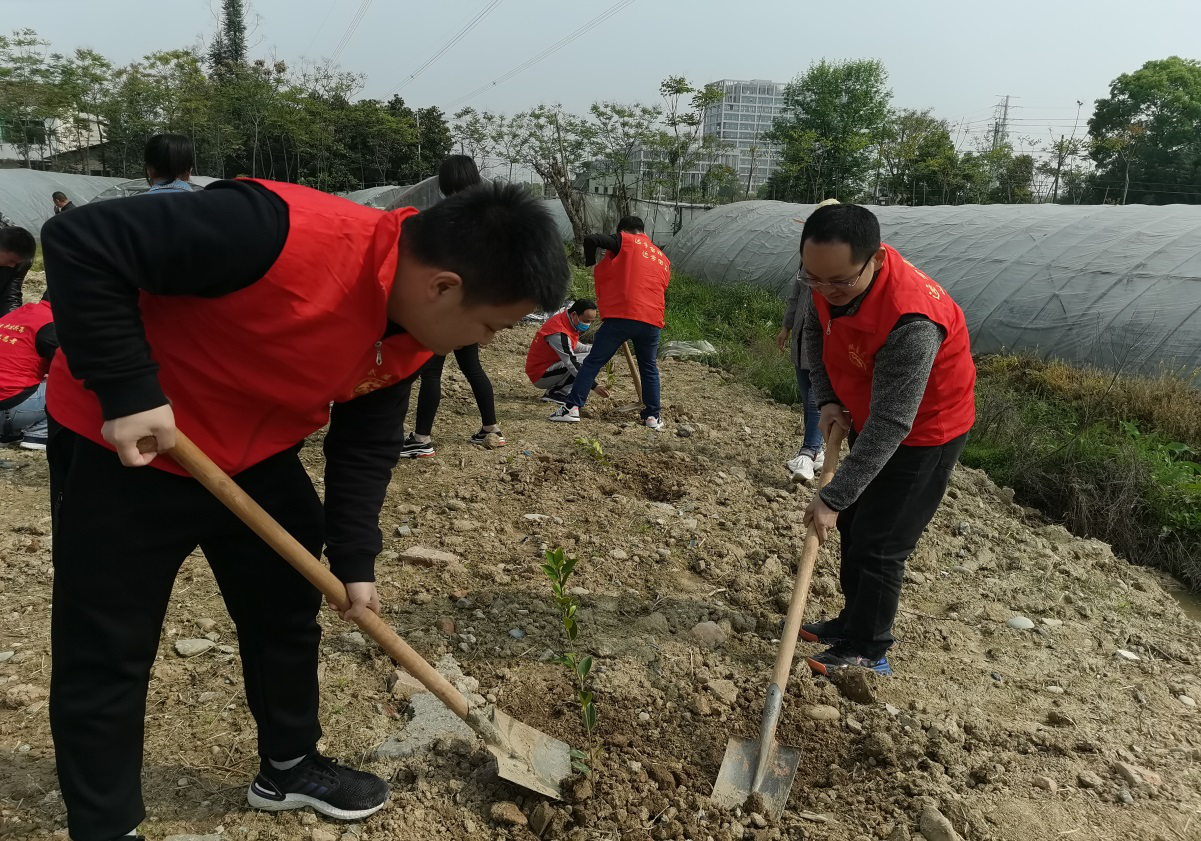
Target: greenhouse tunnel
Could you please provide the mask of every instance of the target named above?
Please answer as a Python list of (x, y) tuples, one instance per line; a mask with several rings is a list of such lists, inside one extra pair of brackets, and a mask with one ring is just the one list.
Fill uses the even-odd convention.
[[(1201, 359), (1201, 207), (1014, 205), (922, 207), (872, 207), (881, 222), (882, 238), (948, 290), (965, 312), (975, 354), (1019, 351), (1129, 374), (1155, 375), (1167, 371), (1197, 382)], [(718, 207), (686, 226), (665, 249), (676, 269), (713, 284), (750, 283), (785, 295), (799, 267), (799, 241), (804, 220), (816, 206), (755, 200)]]

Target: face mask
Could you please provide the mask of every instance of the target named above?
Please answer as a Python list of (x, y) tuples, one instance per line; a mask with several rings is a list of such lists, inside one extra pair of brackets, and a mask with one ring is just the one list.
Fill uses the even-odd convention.
[(591, 325), (590, 323), (586, 323), (580, 322), (575, 325), (578, 332), (582, 334), (583, 333), (590, 329)]

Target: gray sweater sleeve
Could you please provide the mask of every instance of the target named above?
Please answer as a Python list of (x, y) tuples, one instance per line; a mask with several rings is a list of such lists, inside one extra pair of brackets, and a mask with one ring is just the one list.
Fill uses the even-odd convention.
[(783, 321), (783, 327), (787, 329), (791, 332), (793, 330), (795, 318), (800, 300), (800, 284), (793, 280), (791, 287), (790, 295), (787, 300), (786, 309)]
[(911, 430), (926, 389), (933, 363), (945, 335), (943, 328), (923, 317), (894, 328), (875, 358), (869, 416), (846, 459), (840, 464), (833, 481), (819, 493), (823, 501), (836, 512), (854, 503), (893, 455)]
[(824, 367), (823, 356), (824, 328), (820, 322), (816, 307), (810, 297), (806, 304), (802, 340), (804, 344), (802, 356), (808, 367), (811, 390), (819, 407), (829, 403), (839, 402)]

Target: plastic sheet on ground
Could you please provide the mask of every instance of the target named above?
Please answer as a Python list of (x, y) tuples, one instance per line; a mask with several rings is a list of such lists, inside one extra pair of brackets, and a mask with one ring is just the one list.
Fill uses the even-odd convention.
[(681, 341), (668, 341), (661, 346), (659, 352), (659, 358), (670, 358), (696, 360), (701, 360), (713, 357), (718, 353), (718, 349), (711, 343), (705, 340)]

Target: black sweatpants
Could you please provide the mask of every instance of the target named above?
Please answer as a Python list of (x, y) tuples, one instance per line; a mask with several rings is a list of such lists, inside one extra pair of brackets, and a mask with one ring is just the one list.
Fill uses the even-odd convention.
[(858, 655), (878, 660), (895, 641), (891, 631), (899, 603), (905, 563), (942, 501), (952, 472), (968, 438), (966, 434), (943, 445), (931, 447), (901, 446), (855, 503), (840, 512), (837, 523), (841, 544), (841, 586), (847, 603), (837, 619), (842, 627), (840, 635)]
[[(482, 426), (489, 426), (497, 424), (493, 386), (479, 359), (480, 345), (474, 344), (455, 350), (454, 354), (459, 367), (471, 388), (480, 412)], [(418, 434), (427, 436), (432, 435), (432, 427), (441, 401), (441, 379), (446, 357), (435, 355), (417, 372), (422, 382), (419, 391), (414, 430)], [(407, 416), (409, 401), (407, 393), (402, 403), (402, 418)]]
[[(319, 592), (194, 480), (149, 467), (124, 468), (115, 453), (57, 426), (48, 447), (54, 525), (53, 554), (54, 565), (50, 718), (60, 784), (73, 841), (107, 841), (135, 828), (146, 816), (140, 791), (148, 682), (174, 580), (183, 561), (198, 545), (204, 551), (236, 628), (248, 705), (258, 725), (258, 749), (262, 756), (284, 761), (313, 751), (319, 738), (317, 658), (321, 631), (316, 619), (321, 601)], [(323, 516), (320, 502), (295, 450), (282, 452), (238, 474), (236, 482), (316, 556), (322, 548)]]

